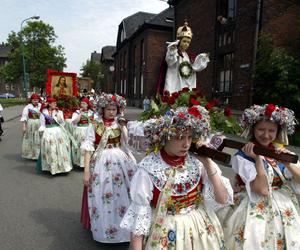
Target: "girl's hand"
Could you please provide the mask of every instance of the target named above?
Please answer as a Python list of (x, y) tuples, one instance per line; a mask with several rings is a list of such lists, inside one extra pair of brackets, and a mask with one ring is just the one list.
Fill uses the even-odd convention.
[(261, 156), (255, 154), (253, 151), (254, 144), (252, 142), (248, 142), (242, 149), (243, 152), (248, 156), (255, 159), (257, 159)]
[(90, 185), (91, 175), (90, 177), (90, 172), (88, 171), (84, 171), (83, 180), (83, 182), (84, 186), (88, 187)]

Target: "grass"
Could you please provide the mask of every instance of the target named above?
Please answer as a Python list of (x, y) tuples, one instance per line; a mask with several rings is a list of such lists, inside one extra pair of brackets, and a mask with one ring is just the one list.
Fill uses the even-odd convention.
[(22, 98), (10, 98), (6, 99), (4, 98), (2, 99), (1, 97), (0, 102), (0, 103), (2, 106), (4, 108), (17, 105), (25, 105), (26, 103), (26, 99)]

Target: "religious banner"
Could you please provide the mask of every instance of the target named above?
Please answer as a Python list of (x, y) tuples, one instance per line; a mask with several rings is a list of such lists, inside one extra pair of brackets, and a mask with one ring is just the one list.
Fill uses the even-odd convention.
[(47, 73), (46, 93), (49, 95), (57, 97), (62, 96), (76, 96), (78, 95), (77, 82), (77, 74), (75, 73), (61, 72), (52, 70), (48, 70)]

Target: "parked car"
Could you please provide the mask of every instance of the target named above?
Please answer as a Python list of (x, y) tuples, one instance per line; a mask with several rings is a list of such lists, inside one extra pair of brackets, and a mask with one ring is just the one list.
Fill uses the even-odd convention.
[(0, 98), (7, 98), (5, 99), (9, 98), (13, 98), (17, 97), (13, 94), (9, 93), (2, 93), (1, 95), (0, 93)]

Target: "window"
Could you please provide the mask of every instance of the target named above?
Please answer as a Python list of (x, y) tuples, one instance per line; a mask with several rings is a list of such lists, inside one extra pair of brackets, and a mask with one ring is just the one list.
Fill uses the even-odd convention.
[(134, 95), (136, 95), (136, 91), (137, 83), (136, 73), (134, 76)]
[(126, 78), (124, 81), (124, 90), (123, 94), (126, 95), (127, 86), (126, 85)]
[(236, 0), (220, 0), (220, 9), (219, 11), (220, 15), (228, 19), (235, 19), (236, 13)]
[(232, 85), (233, 77), (233, 64), (234, 54), (232, 53), (228, 53), (230, 54), (225, 54), (220, 57), (220, 62), (218, 72), (219, 81), (218, 82), (218, 91), (222, 93), (228, 93), (230, 90), (230, 86)]
[(141, 73), (141, 77), (140, 80), (141, 86), (140, 84), (141, 88), (139, 89), (142, 91), (140, 92), (142, 96), (143, 95), (144, 87), (144, 80), (143, 73)]
[(121, 78), (120, 89), (120, 93), (123, 94), (123, 80)]
[(218, 41), (218, 46), (221, 47), (235, 43), (234, 42), (234, 30), (231, 31), (227, 32), (226, 32), (219, 34)]

